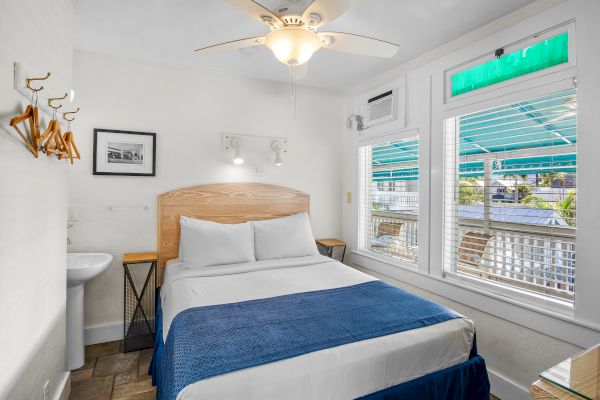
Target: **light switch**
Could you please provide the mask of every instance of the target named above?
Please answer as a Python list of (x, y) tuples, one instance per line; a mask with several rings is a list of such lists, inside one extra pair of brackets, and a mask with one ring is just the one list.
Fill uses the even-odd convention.
[(353, 203), (352, 202), (352, 192), (347, 192), (346, 195), (346, 202), (349, 204)]

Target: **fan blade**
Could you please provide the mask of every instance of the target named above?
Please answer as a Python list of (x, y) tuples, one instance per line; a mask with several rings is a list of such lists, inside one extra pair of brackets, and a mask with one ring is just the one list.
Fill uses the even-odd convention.
[(273, 13), (268, 9), (257, 2), (253, 0), (224, 0), (228, 3), (253, 17), (259, 21), (265, 23), (269, 23), (262, 17), (267, 17), (271, 18), (272, 23), (277, 23), (283, 25), (283, 23), (280, 18)]
[(298, 66), (290, 66), (288, 67), (290, 75), (294, 81), (296, 81), (301, 80), (306, 78), (308, 74), (308, 63), (305, 63)]
[(318, 34), (322, 41), (323, 47), (332, 50), (349, 53), (369, 56), (384, 57), (388, 58), (393, 56), (397, 53), (399, 46), (395, 44), (388, 42), (364, 36), (346, 33), (336, 32), (320, 32)]
[(319, 21), (310, 22), (309, 25), (315, 27), (322, 26), (332, 21), (347, 11), (355, 7), (361, 0), (313, 0), (304, 11), (303, 16), (304, 21), (313, 21), (314, 19), (310, 18), (310, 14), (315, 14), (321, 17)]
[(204, 54), (222, 51), (238, 49), (250, 47), (257, 46), (264, 44), (265, 37), (254, 37), (252, 38), (248, 38), (222, 43), (201, 48), (195, 50), (196, 52)]

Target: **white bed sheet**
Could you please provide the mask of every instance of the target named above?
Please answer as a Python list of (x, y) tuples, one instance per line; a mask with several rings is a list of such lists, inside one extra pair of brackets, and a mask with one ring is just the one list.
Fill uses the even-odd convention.
[[(459, 318), (430, 326), (330, 348), (267, 364), (240, 370), (203, 380), (187, 386), (178, 394), (178, 400), (231, 399), (351, 399), (366, 395), (466, 361), (472, 347), (474, 328), (472, 321), (466, 318)], [(206, 268), (190, 268), (176, 260), (168, 263), (161, 292), (163, 312), (163, 333), (165, 342), (173, 318), (180, 312), (191, 307), (230, 303), (295, 293), (341, 287), (372, 281), (377, 279), (321, 255), (289, 259), (264, 261)]]

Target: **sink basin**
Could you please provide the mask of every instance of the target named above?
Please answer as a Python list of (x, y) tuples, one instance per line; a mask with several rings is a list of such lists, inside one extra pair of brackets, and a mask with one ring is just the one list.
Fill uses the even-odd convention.
[(113, 258), (111, 254), (97, 253), (67, 253), (67, 286), (70, 287), (81, 285), (87, 281), (95, 277), (103, 271), (109, 265)]
[(113, 258), (111, 254), (97, 253), (67, 253), (67, 260), (67, 351), (66, 358), (68, 370), (73, 370), (79, 368), (84, 365), (85, 358), (84, 351), (84, 284), (95, 277), (107, 268)]

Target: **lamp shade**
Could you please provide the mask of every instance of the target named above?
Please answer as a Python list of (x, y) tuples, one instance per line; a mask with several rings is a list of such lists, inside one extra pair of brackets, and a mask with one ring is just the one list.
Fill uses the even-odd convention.
[(233, 160), (233, 163), (237, 165), (240, 165), (244, 163), (244, 160), (241, 154), (241, 152), (239, 148), (236, 148)]
[(308, 61), (315, 52), (321, 48), (321, 41), (316, 33), (299, 27), (285, 27), (273, 31), (268, 34), (265, 41), (265, 45), (271, 50), (279, 61), (287, 65), (292, 66), (300, 65)]
[(275, 166), (279, 166), (278, 167), (283, 165), (283, 161), (281, 156), (281, 152), (279, 149), (276, 153), (275, 162), (274, 161)]
[(244, 161), (243, 157), (241, 153), (241, 141), (237, 138), (232, 138), (230, 144), (231, 147), (234, 151), (233, 163), (237, 165), (240, 165), (244, 163)]

